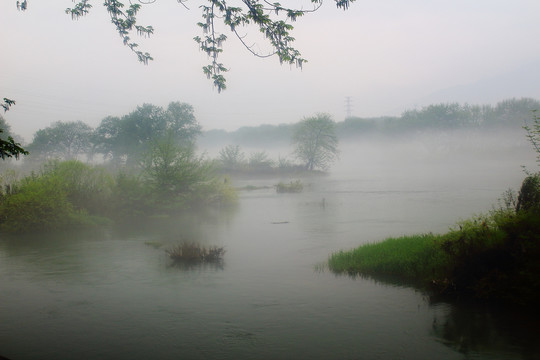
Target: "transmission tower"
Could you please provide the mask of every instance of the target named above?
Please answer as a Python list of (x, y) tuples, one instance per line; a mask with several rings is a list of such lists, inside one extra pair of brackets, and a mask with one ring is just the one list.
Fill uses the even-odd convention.
[(352, 116), (352, 97), (349, 96), (345, 98), (345, 106), (347, 117), (348, 118)]

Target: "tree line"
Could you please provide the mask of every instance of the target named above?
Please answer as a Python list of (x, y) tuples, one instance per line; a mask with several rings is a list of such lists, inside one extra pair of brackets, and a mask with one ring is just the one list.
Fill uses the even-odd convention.
[(57, 122), (48, 127), (38, 130), (34, 135), (32, 142), (25, 147), (31, 154), (28, 160), (41, 162), (52, 159), (61, 159), (68, 160), (86, 157), (90, 160), (100, 156), (115, 166), (125, 165), (131, 168), (141, 162), (144, 156), (151, 148), (157, 139), (169, 138), (176, 143), (185, 147), (192, 147), (201, 131), (201, 126), (197, 123), (192, 105), (178, 102), (172, 102), (165, 108), (149, 104), (144, 104), (128, 114), (120, 117), (116, 116), (109, 116), (103, 119), (98, 127), (94, 129), (81, 121), (65, 122)]
[[(510, 128), (521, 129), (531, 117), (531, 111), (540, 109), (540, 101), (529, 98), (503, 100), (494, 105), (476, 105), (453, 103), (447, 103), (435, 104), (416, 109), (404, 111), (400, 116), (358, 117), (350, 117), (335, 123), (335, 130), (339, 139), (343, 140), (362, 136), (383, 135), (397, 135), (420, 131), (439, 131), (459, 129), (494, 129), (499, 128), (512, 129)], [(282, 124), (278, 125), (247, 126), (231, 132), (223, 130), (215, 130), (203, 131), (200, 141), (203, 145), (219, 143), (232, 143), (247, 146), (263, 145), (268, 146), (282, 146), (290, 144), (290, 139), (293, 135), (296, 124)]]
[[(24, 147), (31, 153), (24, 159), (30, 166), (42, 164), (51, 160), (80, 160), (103, 163), (112, 168), (125, 168), (135, 170), (148, 169), (158, 163), (174, 162), (176, 157), (202, 162), (202, 157), (196, 156), (196, 144), (202, 133), (200, 124), (196, 120), (193, 107), (189, 104), (178, 102), (172, 102), (165, 108), (146, 103), (124, 116), (106, 116), (95, 129), (80, 121), (57, 122), (36, 132), (31, 143)], [(335, 129), (335, 123), (330, 115), (321, 113), (304, 119), (295, 125), (295, 129), (287, 139), (287, 143), (294, 146), (293, 156), (297, 163), (281, 158), (276, 162), (270, 159), (264, 150), (251, 154), (249, 160), (244, 159), (244, 155), (237, 144), (229, 144), (221, 150), (219, 158), (214, 159), (214, 166), (223, 172), (266, 171), (278, 167), (281, 171), (306, 170), (327, 170), (337, 157), (338, 151), (338, 141)], [(9, 131), (9, 125), (2, 120), (1, 126)], [(262, 126), (260, 133), (264, 134), (268, 126)], [(188, 165), (184, 162), (183, 166), (187, 169)]]

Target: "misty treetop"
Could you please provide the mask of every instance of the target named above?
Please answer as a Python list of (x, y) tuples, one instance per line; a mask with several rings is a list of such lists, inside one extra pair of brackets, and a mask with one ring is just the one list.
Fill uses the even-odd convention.
[(292, 142), (295, 147), (294, 153), (296, 158), (304, 162), (307, 170), (312, 170), (319, 168), (326, 171), (332, 163), (337, 159), (339, 153), (338, 148), (338, 138), (336, 134), (335, 123), (328, 114), (318, 114), (315, 116), (306, 118), (296, 125), (295, 131), (293, 135)]
[(129, 114), (121, 117), (108, 117), (102, 120), (101, 124), (96, 128), (93, 139), (95, 147), (95, 152), (100, 153), (117, 163), (124, 163), (130, 165), (134, 165), (141, 160), (142, 155), (150, 149), (151, 141), (171, 135), (175, 142), (187, 145), (194, 145), (197, 136), (201, 133), (201, 128), (195, 117), (193, 107), (189, 104), (177, 102), (171, 102), (166, 109), (150, 104), (144, 104)]
[[(37, 131), (28, 147), (32, 154), (29, 160), (35, 162), (41, 162), (53, 159), (65, 160), (86, 158), (91, 161), (96, 154), (101, 154), (105, 160), (111, 161), (114, 165), (125, 165), (131, 167), (139, 166), (145, 153), (150, 150), (152, 142), (170, 136), (176, 143), (186, 147), (194, 147), (197, 136), (201, 133), (201, 127), (196, 120), (193, 107), (189, 104), (178, 102), (170, 102), (166, 109), (150, 104), (143, 104), (127, 115), (121, 116), (109, 116), (103, 119), (98, 127), (94, 129), (81, 121), (63, 122), (58, 122)], [(9, 125), (0, 121), (0, 129), (9, 129)]]
[(88, 125), (80, 121), (72, 122), (57, 122), (46, 128), (38, 130), (35, 134), (32, 142), (27, 148), (39, 158), (43, 160), (48, 159), (74, 159), (81, 155), (90, 153), (92, 148), (91, 139), (94, 130)]
[(400, 117), (392, 117), (368, 118), (350, 117), (338, 126), (338, 134), (343, 137), (350, 137), (356, 134), (374, 131), (387, 134), (421, 130), (446, 130), (468, 128), (492, 128), (499, 127), (520, 129), (524, 124), (525, 120), (529, 119), (533, 110), (540, 109), (540, 101), (529, 98), (502, 100), (494, 105), (476, 105), (453, 103), (444, 103), (428, 105), (418, 109), (404, 111)]
[(192, 190), (192, 187), (197, 185), (202, 182), (206, 182), (212, 180), (212, 169), (211, 162), (205, 160), (203, 156), (197, 156), (194, 146), (190, 143), (184, 144), (179, 144), (176, 139), (174, 134), (171, 130), (165, 137), (155, 139), (151, 141), (149, 151), (145, 153), (142, 162), (143, 174), (145, 180), (152, 189), (153, 193), (161, 197), (162, 201), (168, 201), (180, 195), (188, 193)]

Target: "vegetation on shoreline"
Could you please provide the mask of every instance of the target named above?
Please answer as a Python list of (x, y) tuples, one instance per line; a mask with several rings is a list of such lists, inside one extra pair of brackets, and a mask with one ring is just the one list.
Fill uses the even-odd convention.
[(405, 236), (396, 238), (389, 238), (382, 242), (367, 244), (349, 251), (341, 251), (331, 255), (328, 262), (329, 268), (333, 271), (339, 273), (343, 272), (352, 275), (366, 275), (375, 276), (380, 275), (401, 280), (407, 280), (415, 282), (425, 277), (430, 280), (435, 269), (434, 265), (447, 261), (447, 257), (438, 248), (437, 242), (441, 236), (430, 234)]
[(426, 234), (387, 239), (380, 243), (364, 245), (350, 251), (342, 251), (332, 254), (328, 261), (329, 268), (336, 273), (371, 276), (375, 278), (395, 278), (428, 291), (434, 295), (473, 298), (487, 301), (525, 305), (535, 305), (540, 299), (540, 173), (528, 176), (524, 181), (517, 200), (512, 192), (507, 192), (502, 206), (486, 214), (458, 223), (455, 228), (443, 235)]
[(14, 233), (38, 231), (53, 231), (62, 229), (99, 226), (136, 218), (145, 218), (156, 214), (180, 212), (198, 206), (212, 206), (235, 203), (236, 193), (230, 184), (212, 176), (206, 163), (199, 158), (189, 158), (182, 154), (183, 163), (178, 167), (175, 161), (157, 161), (152, 168), (152, 172), (137, 172), (120, 171), (115, 173), (99, 166), (88, 165), (76, 160), (64, 161), (52, 161), (45, 164), (39, 172), (34, 172), (19, 180), (9, 179), (10, 183), (5, 183), (0, 190), (0, 230)]

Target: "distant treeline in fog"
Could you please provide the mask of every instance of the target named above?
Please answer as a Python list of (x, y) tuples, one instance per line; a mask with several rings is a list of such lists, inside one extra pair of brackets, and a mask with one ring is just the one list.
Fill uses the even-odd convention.
[[(540, 101), (529, 98), (503, 100), (495, 105), (474, 105), (454, 103), (436, 104), (423, 107), (421, 109), (407, 110), (399, 116), (386, 116), (366, 118), (356, 117), (350, 117), (336, 123), (336, 130), (339, 138), (343, 140), (356, 137), (376, 134), (389, 135), (432, 130), (513, 128), (520, 129), (527, 120), (532, 120), (532, 110), (540, 110)], [(199, 143), (203, 146), (232, 143), (244, 146), (272, 146), (289, 144), (296, 124), (282, 124), (278, 125), (266, 125), (243, 127), (230, 133), (224, 130), (213, 130), (203, 131)]]

